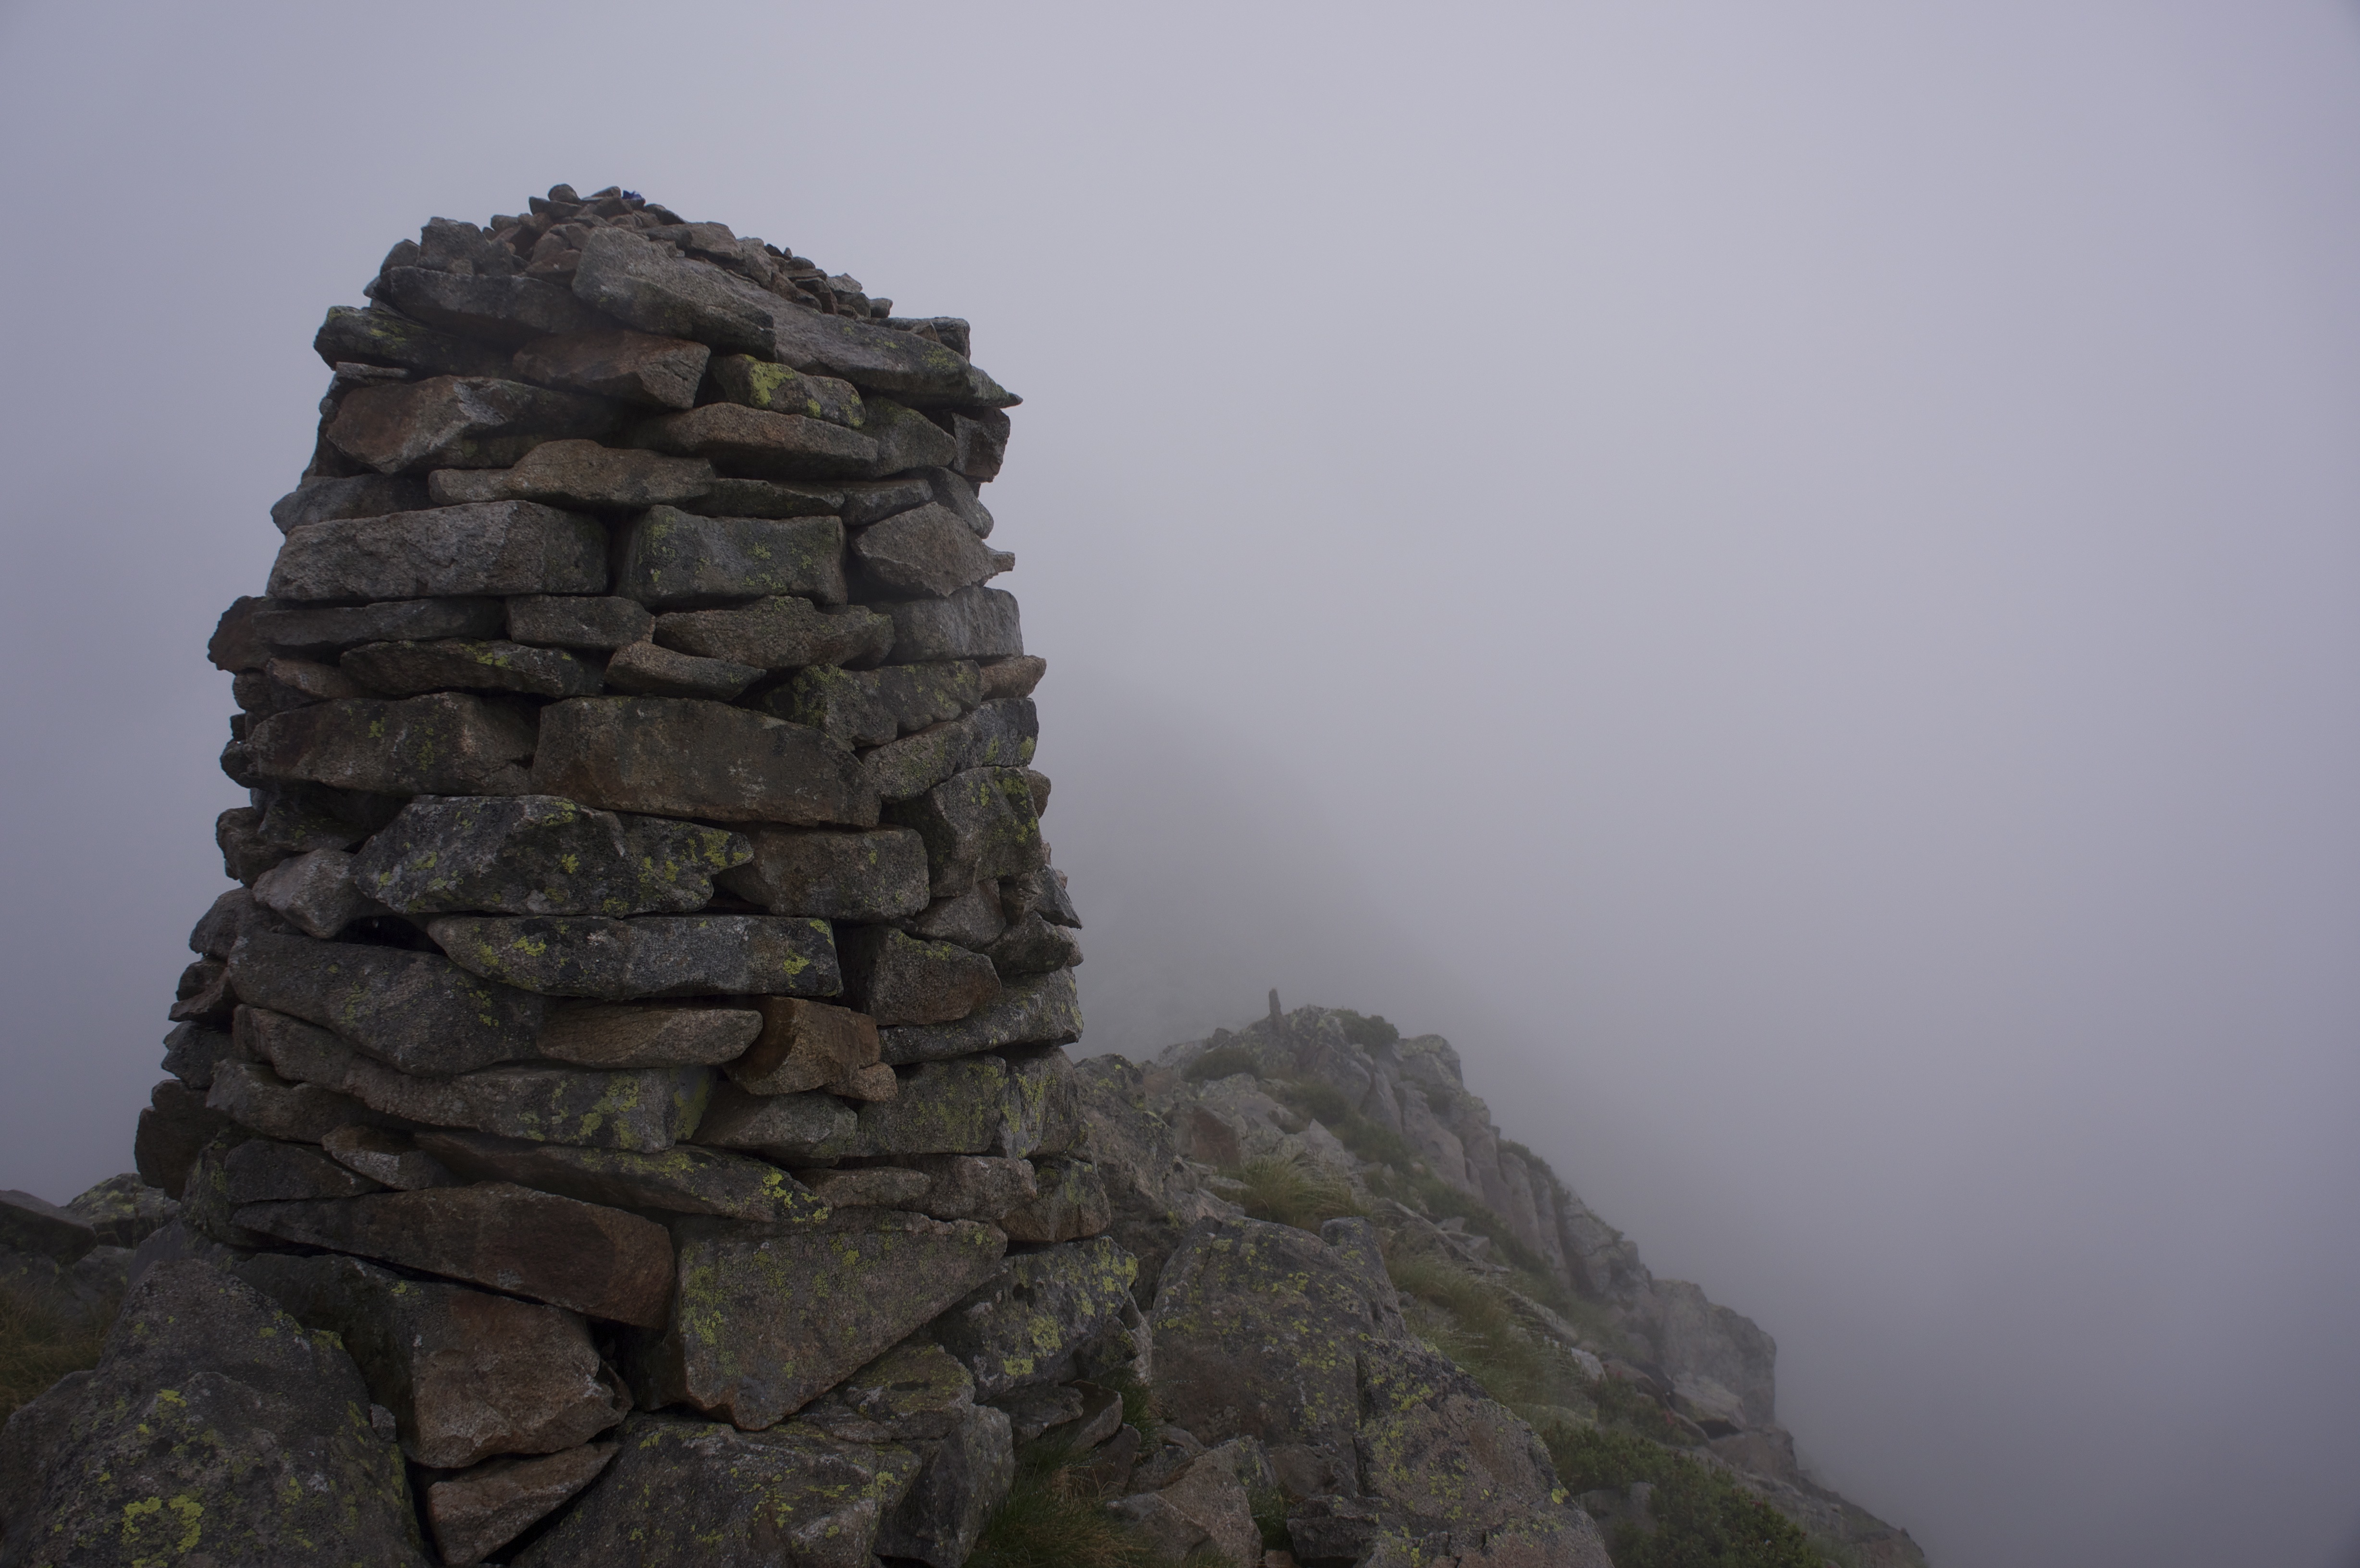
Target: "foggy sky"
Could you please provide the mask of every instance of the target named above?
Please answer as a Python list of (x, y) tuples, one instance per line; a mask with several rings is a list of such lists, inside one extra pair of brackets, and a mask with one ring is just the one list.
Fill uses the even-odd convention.
[(1085, 918), (1087, 1050), (1143, 1051), (1259, 1013), (1265, 987), (1450, 1035), (1507, 1134), (1535, 1148), (1666, 1276), (1694, 1279), (1777, 1336), (1779, 1411), (1826, 1478), (1914, 1533), (1939, 1568), (2360, 1563), (2360, 1257), (2350, 1215), (2360, 1192), (2360, 25), (2325, 0), (1606, 5), (1557, 6), (71, 5), (0, 5), (0, 136), (11, 175), (0, 291), (7, 823), (0, 1182), (61, 1199), (127, 1164), (189, 926), (223, 885), (210, 822), (241, 796), (216, 770), (230, 685), (201, 655), (218, 610), (263, 583), (326, 377), (309, 336), (429, 214), (482, 221), (555, 182), (623, 185), (851, 272), (906, 313), (970, 316), (979, 363), (1026, 397), (994, 507), (1043, 685), (1048, 832)]

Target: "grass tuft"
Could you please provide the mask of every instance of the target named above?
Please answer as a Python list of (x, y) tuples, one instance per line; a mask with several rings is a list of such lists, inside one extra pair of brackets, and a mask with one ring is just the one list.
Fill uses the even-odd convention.
[(1300, 1157), (1250, 1159), (1233, 1179), (1242, 1187), (1236, 1199), (1251, 1217), (1314, 1232), (1328, 1220), (1364, 1213), (1345, 1180)]
[(1035, 1443), (1020, 1452), (1012, 1488), (987, 1523), (967, 1563), (967, 1568), (1152, 1568), (1152, 1554), (1108, 1512), (1065, 1448)]
[(1260, 1064), (1258, 1055), (1251, 1049), (1242, 1045), (1226, 1044), (1205, 1051), (1185, 1068), (1182, 1075), (1186, 1082), (1202, 1083), (1241, 1073), (1259, 1075)]
[(1826, 1555), (1803, 1530), (1726, 1475), (1634, 1434), (1602, 1429), (1555, 1425), (1542, 1433), (1564, 1486), (1576, 1494), (1597, 1490), (1622, 1491), (1637, 1481), (1653, 1486), (1648, 1509), (1656, 1528), (1647, 1533), (1627, 1520), (1615, 1529), (1609, 1549), (1616, 1568), (1821, 1568)]
[(111, 1311), (84, 1315), (27, 1292), (0, 1287), (0, 1422), (47, 1390), (68, 1373), (95, 1367), (113, 1315)]

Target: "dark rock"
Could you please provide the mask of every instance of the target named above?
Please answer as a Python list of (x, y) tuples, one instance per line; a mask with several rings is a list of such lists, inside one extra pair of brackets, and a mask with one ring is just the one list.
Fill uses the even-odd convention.
[(255, 932), (241, 942), (230, 959), (231, 981), (242, 1001), (335, 1031), (354, 1048), (405, 1072), (435, 1075), (464, 1073), (501, 1062), (530, 1059), (547, 1006), (540, 996), (480, 978), (435, 953)]
[(1031, 1443), (1051, 1429), (1079, 1420), (1084, 1407), (1083, 1390), (1069, 1385), (1032, 1384), (1014, 1388), (989, 1400), (990, 1405), (1009, 1415), (1014, 1437), (1019, 1443)]
[(61, 1264), (71, 1265), (99, 1244), (95, 1229), (88, 1222), (36, 1196), (16, 1190), (0, 1190), (0, 1247), (50, 1258)]
[(577, 1495), (601, 1474), (616, 1453), (617, 1444), (604, 1441), (539, 1457), (493, 1459), (460, 1474), (430, 1481), (425, 1487), (425, 1516), (443, 1563), (455, 1567), (477, 1563)]
[(216, 820), (215, 839), (223, 856), (224, 875), (249, 886), (264, 873), (296, 852), (290, 848), (265, 842), (260, 832), (264, 813), (251, 808), (234, 808), (222, 813)]
[(388, 641), (427, 641), (449, 638), (486, 638), (498, 636), (503, 625), (503, 605), (494, 597), (400, 600), (352, 606), (273, 605), (255, 616), (255, 632), (273, 647), (324, 656), (361, 644)]
[(825, 920), (795, 917), (700, 913), (614, 920), (603, 917), (443, 917), (430, 922), (429, 933), (457, 964), (497, 981), (544, 995), (617, 1000), (686, 995), (835, 996), (842, 987), (831, 929)]
[(471, 911), (541, 915), (676, 913), (702, 909), (713, 897), (713, 877), (752, 858), (751, 844), (738, 833), (658, 817), (618, 815), (547, 794), (494, 797), (421, 797), (412, 801), (352, 860), (352, 877), (366, 897), (409, 916)]
[(860, 606), (816, 608), (801, 598), (775, 596), (741, 608), (671, 613), (658, 617), (655, 637), (661, 643), (707, 658), (729, 659), (770, 670), (875, 659), (886, 646), (890, 623)]
[(1000, 984), (988, 958), (948, 942), (921, 941), (886, 925), (847, 928), (842, 950), (847, 995), (880, 1026), (945, 1023), (964, 1017), (1000, 996)]
[(1049, 1157), (1034, 1162), (1034, 1196), (1004, 1213), (995, 1221), (1014, 1242), (1046, 1245), (1101, 1235), (1109, 1229), (1113, 1218), (1110, 1198), (1097, 1166), (1089, 1161)]
[(506, 501), (299, 526), (289, 533), (272, 569), (269, 591), (279, 600), (397, 600), (440, 596), (604, 593), (606, 589), (606, 531), (595, 519), (530, 502)]
[(629, 1410), (628, 1397), (601, 1362), (582, 1320), (569, 1312), (455, 1285), (409, 1279), (357, 1258), (330, 1255), (307, 1257), (266, 1254), (239, 1265), (235, 1271), (307, 1328), (335, 1333), (355, 1359), (375, 1401), (393, 1411), (402, 1449), (416, 1463), (436, 1468), (460, 1468), (500, 1454), (548, 1454), (576, 1446), (617, 1423)]
[(142, 1181), (136, 1174), (123, 1173), (99, 1181), (65, 1205), (67, 1213), (92, 1227), (100, 1247), (130, 1248), (137, 1246), (173, 1217), (177, 1204), (157, 1187)]
[(959, 1431), (976, 1406), (973, 1380), (963, 1366), (939, 1346), (914, 1337), (899, 1344), (848, 1376), (801, 1412), (799, 1421), (849, 1443), (917, 1443), (950, 1437)]
[(919, 1464), (906, 1447), (844, 1443), (796, 1423), (767, 1432), (740, 1432), (727, 1424), (661, 1414), (636, 1414), (618, 1432), (620, 1453), (600, 1483), (515, 1560), (519, 1568), (574, 1568), (580, 1564), (629, 1563), (665, 1568), (869, 1568), (879, 1523), (908, 1490)]
[(934, 498), (932, 486), (923, 474), (844, 484), (840, 511), (847, 528), (859, 528), (915, 507), (925, 506)]
[(414, 1123), (474, 1130), (522, 1139), (649, 1153), (663, 1151), (695, 1127), (711, 1092), (712, 1075), (707, 1068), (685, 1067), (593, 1071), (544, 1067), (502, 1067), (441, 1080), (411, 1076), (362, 1056), (326, 1030), (254, 1008), (241, 1014), (257, 1054), (266, 1057), (278, 1075), (303, 1081), (304, 1087), (360, 1102), (347, 1120), (369, 1120), (368, 1111)]
[(502, 1181), (613, 1207), (781, 1224), (805, 1222), (824, 1215), (824, 1205), (811, 1192), (783, 1171), (759, 1160), (723, 1151), (683, 1146), (654, 1154), (540, 1143), (453, 1129), (422, 1129), (415, 1136), (420, 1148), (451, 1171), (474, 1181)]
[(950, 467), (934, 467), (925, 471), (933, 498), (956, 515), (978, 539), (989, 538), (994, 525), (992, 515), (981, 503), (969, 481)]
[[(932, 889), (938, 895), (954, 895), (982, 878), (1019, 877), (1045, 865), (1045, 854), (1029, 786), (1021, 769), (1008, 768), (982, 768), (964, 771), (916, 798), (892, 805), (891, 821), (916, 831), (927, 845)], [(269, 723), (279, 724), (300, 715), (285, 715)]]
[(227, 988), (226, 965), (219, 960), (202, 959), (187, 966), (178, 983), (176, 999), (169, 1013), (174, 1022), (191, 1021), (215, 1025), (225, 1022), (235, 1000)]
[(935, 724), (863, 753), (861, 761), (884, 802), (890, 803), (911, 800), (946, 781), (965, 767), (973, 744), (973, 731), (965, 720)]
[(939, 1219), (970, 1219), (998, 1225), (1002, 1215), (1038, 1197), (1034, 1167), (1028, 1161), (998, 1156), (956, 1155), (911, 1156), (910, 1166), (927, 1179), (925, 1190), (901, 1205)]
[(252, 1205), (236, 1211), (238, 1225), (283, 1240), (351, 1254), (492, 1288), (609, 1321), (647, 1327), (662, 1324), (671, 1293), (672, 1244), (661, 1225), (617, 1210), (497, 1182), (324, 1202)]
[(799, 1177), (830, 1210), (869, 1207), (897, 1209), (916, 1208), (932, 1185), (924, 1172), (898, 1166), (866, 1166), (839, 1169), (818, 1168), (799, 1172)]
[(774, 319), (785, 303), (751, 282), (627, 230), (599, 227), (585, 239), (572, 286), (574, 297), (586, 306), (641, 332), (693, 340), (722, 351), (774, 356)]
[(1155, 1559), (1175, 1563), (1192, 1556), (1209, 1557), (1238, 1568), (1251, 1568), (1262, 1560), (1262, 1542), (1246, 1489), (1219, 1449), (1197, 1456), (1160, 1490), (1121, 1497), (1109, 1505), (1109, 1512), (1125, 1523)]
[(979, 667), (979, 695), (981, 699), (1011, 699), (1029, 697), (1045, 674), (1045, 659), (1036, 656), (1019, 655)]
[(995, 409), (962, 410), (936, 415), (954, 439), (956, 455), (949, 466), (969, 481), (979, 484), (994, 479), (1002, 466), (1011, 425), (1006, 414)]
[(206, 1098), (206, 1107), (249, 1132), (265, 1138), (300, 1142), (316, 1142), (342, 1126), (373, 1120), (368, 1108), (353, 1097), (315, 1083), (289, 1083), (269, 1067), (248, 1060), (221, 1063)]
[(264, 778), (252, 789), (251, 799), (264, 810), (258, 833), (263, 843), (299, 853), (322, 847), (344, 848), (359, 843), (390, 822), (401, 805), (400, 795), (345, 789), (324, 784)]
[(540, 1036), (538, 1045), (543, 1057), (584, 1066), (604, 1069), (686, 1065), (716, 1065), (739, 1056), (762, 1030), (764, 1014), (750, 1007), (573, 1005), (553, 1009)]
[(530, 781), (523, 766), (533, 755), (532, 716), (450, 691), (399, 702), (357, 699), (317, 703), (264, 720), (246, 735), (256, 769), (268, 779), (301, 779), (373, 793), (437, 793), (441, 796), (494, 796), (523, 792)]
[(241, 594), (222, 615), (208, 643), (208, 659), (219, 670), (235, 674), (262, 669), (273, 650), (254, 626), (257, 616), (272, 608), (271, 600)]
[(958, 1300), (993, 1272), (1005, 1245), (998, 1232), (978, 1224), (936, 1222), (910, 1214), (854, 1212), (822, 1227), (761, 1225), (694, 1218), (675, 1221), (679, 1306), (661, 1334), (651, 1338), (632, 1359), (633, 1384), (649, 1406), (683, 1403), (751, 1431), (773, 1426)]
[(355, 1125), (336, 1128), (322, 1138), (322, 1150), (340, 1165), (387, 1188), (404, 1192), (460, 1184), (448, 1170), (418, 1148), (410, 1135), (384, 1128)]
[(175, 1199), (180, 1198), (190, 1171), (202, 1149), (230, 1123), (226, 1116), (207, 1106), (210, 1074), (204, 1090), (168, 1079), (151, 1090), (151, 1105), (139, 1112), (135, 1137), (135, 1163), (143, 1181)]
[(1026, 770), (1027, 781), (1032, 792), (1036, 817), (1044, 815), (1052, 793), (1052, 782), (1047, 776), (1029, 767)]
[(501, 641), (453, 641), (388, 642), (363, 646), (343, 654), (341, 667), (373, 691), (391, 697), (406, 697), (451, 689), (509, 692), (549, 698), (595, 694), (601, 688), (599, 670), (560, 650)]
[(883, 598), (942, 597), (989, 578), (999, 570), (991, 552), (951, 509), (931, 503), (855, 532), (849, 547), (858, 580), (868, 594)]
[(753, 847), (753, 859), (717, 877), (722, 887), (778, 914), (809, 915), (837, 920), (869, 922), (901, 920), (925, 908), (928, 880), (923, 841), (909, 829), (883, 829), (867, 832), (796, 831), (758, 827), (747, 834)]
[(868, 389), (1000, 408), (1015, 403), (1018, 399), (948, 347), (863, 321), (827, 314), (783, 301), (774, 315), (772, 340), (769, 345), (748, 345), (749, 352), (765, 354), (806, 373), (835, 376)]
[(824, 1003), (799, 998), (768, 997), (761, 999), (762, 1031), (744, 1054), (725, 1067), (731, 1082), (753, 1094), (781, 1094), (826, 1088), (838, 1093), (858, 1073), (879, 1062), (880, 1051), (876, 1021), (863, 1014)]
[[(774, 594), (796, 594), (839, 605), (847, 597), (841, 524), (830, 516), (774, 518), (706, 517), (656, 506), (631, 528), (617, 575), (617, 592), (658, 609)], [(659, 640), (709, 657), (732, 657), (675, 643), (660, 636)]]
[(798, 482), (724, 476), (702, 497), (685, 506), (686, 510), (710, 516), (772, 518), (843, 514), (846, 508), (845, 487), (814, 481)]
[(348, 394), (323, 432), (326, 442), (358, 463), (385, 474), (450, 468), (500, 468), (509, 466), (543, 441), (606, 435), (619, 424), (619, 406), (607, 400), (487, 377), (439, 376), (417, 382), (366, 387)]
[(945, 598), (911, 600), (879, 606), (890, 615), (896, 633), (890, 662), (915, 663), (954, 659), (992, 660), (1022, 654), (1020, 617), (1015, 598), (1002, 590), (978, 586), (963, 589)]
[(357, 1196), (381, 1189), (379, 1184), (330, 1160), (316, 1148), (257, 1138), (229, 1151), (224, 1164), (227, 1201), (233, 1207), (253, 1203)]
[(749, 408), (735, 403), (712, 403), (683, 412), (646, 419), (632, 428), (628, 438), (634, 444), (677, 456), (705, 459), (724, 472), (745, 476), (781, 479), (848, 477), (878, 471), (880, 446), (868, 436), (827, 420)]
[(498, 376), (507, 371), (507, 357), (497, 349), (450, 335), (388, 310), (331, 307), (312, 345), (323, 362), (332, 365), (354, 362), (394, 365), (429, 376)]
[(177, 1025), (165, 1038), (166, 1053), (161, 1063), (163, 1069), (190, 1087), (200, 1091), (209, 1088), (216, 1063), (234, 1055), (230, 1036), (224, 1031), (193, 1023)]
[(603, 698), (567, 700), (542, 710), (531, 788), (605, 809), (719, 821), (874, 827), (880, 805), (872, 787), (848, 750), (814, 730), (723, 704), (679, 699)]
[(303, 524), (421, 510), (429, 507), (426, 483), (417, 475), (368, 474), (348, 477), (308, 479), (271, 506), (272, 520), (283, 534)]
[(694, 1136), (700, 1145), (755, 1152), (770, 1160), (792, 1163), (836, 1160), (855, 1152), (858, 1125), (856, 1113), (835, 1095), (817, 1093), (774, 1095), (754, 1094), (727, 1083), (718, 1085)]
[(604, 671), (607, 685), (619, 691), (646, 696), (731, 701), (769, 672), (759, 667), (686, 654), (643, 641), (616, 651)]
[(970, 1405), (958, 1415), (956, 1429), (940, 1439), (914, 1443), (922, 1464), (911, 1489), (885, 1518), (875, 1544), (879, 1555), (924, 1563), (931, 1568), (959, 1568), (968, 1560), (991, 1514), (1008, 1494), (1014, 1476), (1013, 1443), (1007, 1416), (996, 1410)]
[(1050, 923), (1080, 930), (1082, 924), (1074, 909), (1062, 875), (1045, 866), (1022, 877), (1002, 880), (1002, 907), (1011, 923), (1021, 922), (1026, 916), (1038, 911)]
[(7, 1428), (5, 1494), (10, 1500), (5, 1553), (10, 1563), (115, 1563), (213, 1561), (250, 1568), (311, 1568), (325, 1561), (357, 1568), (426, 1568), (399, 1450), (369, 1422), (367, 1392), (349, 1356), (328, 1337), (309, 1334), (252, 1288), (200, 1260), (157, 1263), (132, 1288), (94, 1373), (74, 1375), (21, 1410)]
[(405, 313), (432, 327), (504, 345), (521, 344), (536, 337), (591, 331), (601, 325), (594, 312), (561, 286), (519, 275), (497, 278), (396, 266), (383, 272), (380, 281), (392, 303)]
[(1076, 1376), (1075, 1353), (1115, 1322), (1131, 1302), (1130, 1287), (1137, 1270), (1134, 1258), (1113, 1241), (1102, 1237), (1010, 1256), (994, 1277), (941, 1316), (933, 1336), (971, 1372), (979, 1398), (990, 1399), (1028, 1384), (1064, 1382)]
[(925, 1064), (900, 1076), (894, 1098), (863, 1105), (855, 1114), (828, 1094), (752, 1095), (726, 1083), (719, 1087), (695, 1137), (700, 1143), (752, 1151), (789, 1163), (855, 1158), (897, 1158), (923, 1154), (1000, 1152), (1018, 1159), (1030, 1150), (1011, 1151), (1005, 1133), (1010, 1089), (1008, 1066), (997, 1058), (986, 1057)]
[(526, 595), (506, 601), (506, 628), (508, 637), (519, 643), (612, 651), (648, 639), (653, 631), (654, 615), (639, 602), (625, 597)]
[(876, 746), (937, 723), (961, 718), (982, 700), (975, 665), (956, 660), (942, 664), (893, 666), (879, 670), (847, 670), (821, 665), (802, 670), (763, 702), (767, 710), (791, 721), (819, 728), (849, 746)]
[(759, 409), (814, 419), (856, 428), (863, 424), (863, 405), (858, 392), (849, 383), (827, 377), (805, 376), (787, 366), (741, 354), (714, 359), (710, 372), (716, 387), (724, 400)]
[(1034, 756), (1039, 728), (1036, 708), (1029, 699), (995, 699), (983, 702), (964, 721), (970, 737), (964, 761), (965, 768), (1023, 768)]
[(927, 940), (949, 942), (978, 952), (988, 950), (1006, 929), (995, 885), (985, 881), (959, 894), (936, 900), (908, 927), (912, 934)]
[(1008, 979), (1069, 969), (1083, 960), (1078, 942), (1066, 929), (1048, 923), (1037, 911), (1010, 928), (986, 949), (996, 970)]
[(861, 432), (877, 443), (878, 454), (869, 471), (876, 475), (895, 475), (914, 470), (934, 470), (956, 458), (956, 442), (922, 413), (895, 402), (871, 396), (866, 405)]
[(664, 408), (682, 409), (693, 408), (712, 352), (705, 344), (626, 330), (595, 330), (540, 340), (518, 351), (513, 361), (516, 372), (530, 380)]
[(436, 470), (427, 480), (431, 504), (437, 506), (524, 498), (561, 506), (608, 509), (632, 509), (692, 500), (708, 492), (716, 480), (710, 464), (700, 459), (670, 457), (645, 451), (612, 448), (586, 440), (559, 440), (538, 444), (508, 468), (459, 468)]

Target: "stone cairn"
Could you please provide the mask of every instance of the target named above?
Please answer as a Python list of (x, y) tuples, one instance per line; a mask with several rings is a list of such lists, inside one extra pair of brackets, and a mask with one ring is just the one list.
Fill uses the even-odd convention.
[[(1009, 1483), (1025, 1389), (1139, 1366), (1145, 1332), (1081, 1131), (1065, 1043), (1078, 1038), (1076, 916), (1038, 825), (1050, 781), (1031, 768), (1043, 659), (1026, 654), (978, 487), (999, 473), (1015, 397), (971, 363), (964, 320), (900, 317), (851, 278), (614, 189), (584, 198), (563, 186), (484, 227), (438, 218), (388, 253), (362, 308), (331, 309), (313, 345), (333, 369), (311, 466), (271, 513), (284, 537), (264, 595), (236, 601), (209, 647), (238, 703), (222, 768), (252, 799), (217, 823), (230, 890), (198, 922), (137, 1163), (181, 1209), (129, 1265), (149, 1380), (173, 1377), (173, 1324), (201, 1324), (213, 1354), (291, 1314), (314, 1338), (261, 1379), (288, 1408), (237, 1416), (190, 1391), (170, 1440), (289, 1474), (279, 1503), (202, 1522), (213, 1562), (408, 1562), (563, 1563), (701, 1561), (693, 1541), (770, 1540), (773, 1552), (708, 1559), (869, 1566), (875, 1555), (957, 1568)], [(141, 1500), (160, 1451), (87, 1415), (18, 1421), (85, 1478), (46, 1516), (54, 1544), (152, 1532), (160, 1563), (191, 1520)], [(305, 1415), (316, 1392), (351, 1393), (352, 1419)], [(366, 1386), (318, 1359), (332, 1330)]]

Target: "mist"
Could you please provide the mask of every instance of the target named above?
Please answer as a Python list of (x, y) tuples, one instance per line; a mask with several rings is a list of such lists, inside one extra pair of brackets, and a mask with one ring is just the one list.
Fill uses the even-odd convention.
[(1084, 918), (1086, 1051), (1139, 1054), (1261, 1013), (1267, 989), (1451, 1037), (1475, 1091), (1666, 1276), (1695, 1279), (1777, 1336), (1780, 1417), (1825, 1479), (1914, 1533), (1939, 1568), (2360, 1563), (2359, 1312), (2360, 836), (2360, 20), (2325, 1), (2071, 0), (1935, 8), (1803, 0), (1788, 5), (1081, 7), (12, 5), (0, 8), (0, 121), (16, 218), (0, 259), (8, 812), (0, 1183), (60, 1200), (127, 1164), (190, 926), (224, 884), (211, 839), (230, 684), (202, 655), (219, 610), (264, 581), (326, 377), (310, 334), (430, 214), (479, 221), (556, 183), (624, 186), (850, 271), (902, 313), (971, 317), (978, 363), (1026, 397), (992, 506), (1043, 684), (1046, 831)]

